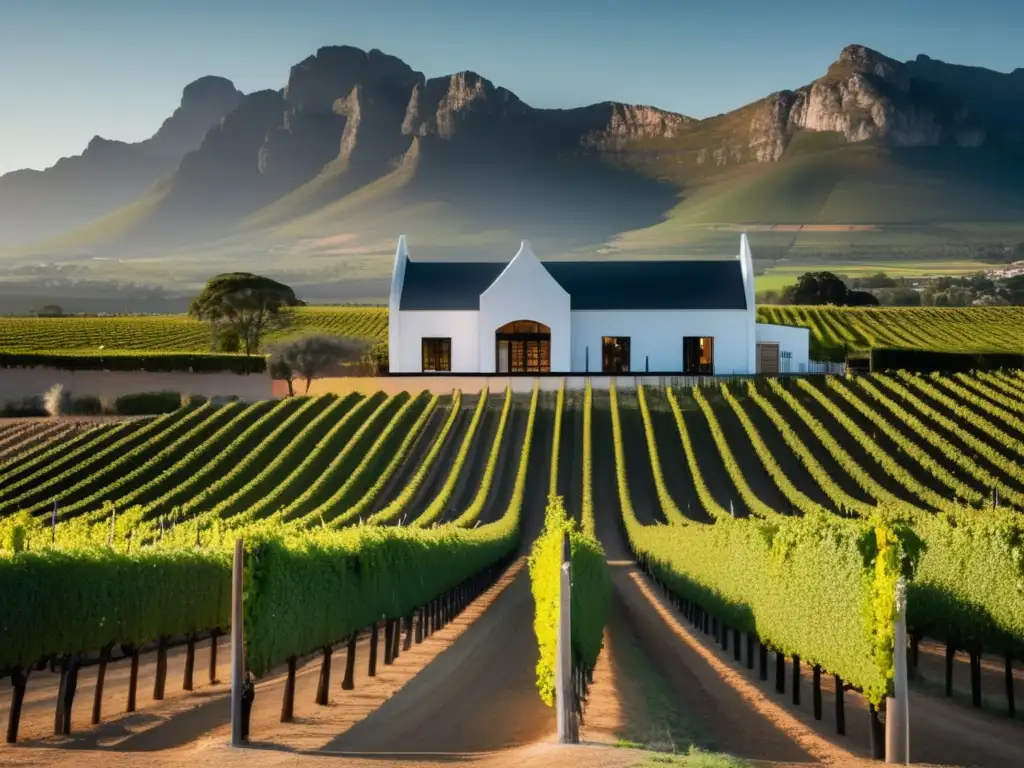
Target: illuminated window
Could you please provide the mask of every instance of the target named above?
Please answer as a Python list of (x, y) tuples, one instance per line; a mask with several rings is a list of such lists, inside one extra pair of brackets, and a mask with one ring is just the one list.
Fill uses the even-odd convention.
[(451, 338), (422, 338), (422, 372), (451, 372)]
[(602, 372), (610, 374), (628, 373), (630, 369), (630, 337), (602, 337)]
[(714, 374), (714, 366), (713, 337), (683, 337), (683, 373), (688, 374)]

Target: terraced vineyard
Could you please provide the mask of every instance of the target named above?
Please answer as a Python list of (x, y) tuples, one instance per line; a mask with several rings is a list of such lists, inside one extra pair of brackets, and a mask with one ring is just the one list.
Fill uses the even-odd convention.
[[(844, 378), (772, 379), (691, 390), (476, 392), (326, 396), (186, 408), (167, 415), (64, 432), (58, 426), (34, 427), (35, 442), (0, 466), (0, 611), (17, 630), (0, 650), (0, 668), (14, 675), (44, 659), (67, 659), (117, 643), (136, 648), (177, 636), (192, 642), (228, 628), (229, 547), (240, 536), (255, 555), (246, 596), (246, 662), (256, 676), (279, 674), (281, 666), (322, 652), (328, 681), (332, 645), (349, 644), (383, 615), (387, 636), (430, 623), (439, 605), (460, 606), (539, 536), (547, 494), (560, 495), (569, 523), (549, 507), (549, 525), (571, 531), (592, 568), (583, 583), (608, 584), (599, 572), (601, 546), (615, 563), (631, 557), (666, 589), (684, 617), (745, 657), (767, 678), (767, 653), (776, 654), (777, 686), (803, 667), (814, 670), (816, 715), (820, 720), (821, 673), (835, 675), (832, 699), (847, 685), (878, 705), (892, 686), (891, 599), (897, 577), (910, 576), (908, 605), (914, 664), (926, 670), (936, 641), (970, 656), (972, 698), (980, 705), (983, 654), (986, 692), (1011, 708), (1024, 654), (1024, 559), (1024, 374), (1003, 372), (945, 377), (898, 374)], [(582, 689), (591, 674), (608, 598), (579, 607), (586, 634), (574, 638)], [(928, 755), (955, 747), (955, 734), (938, 729), (915, 748)], [(0, 449), (30, 436), (28, 426), (0, 426)], [(57, 611), (39, 611), (38, 594), (65, 594)], [(534, 580), (538, 605), (552, 605), (550, 581)], [(549, 530), (539, 561), (551, 561), (558, 539)], [(633, 584), (619, 570), (611, 575), (620, 596)], [(1006, 680), (1004, 691), (992, 690), (993, 663)], [(42, 591), (17, 587), (29, 571)], [(549, 660), (551, 630), (538, 628)], [(540, 685), (550, 687), (551, 666), (545, 661)], [(132, 612), (137, 605), (160, 606), (159, 612)]]
[[(793, 306), (759, 306), (757, 321), (810, 328), (813, 354), (826, 354), (828, 350), (892, 347), (965, 352), (1020, 352), (1024, 344), (1024, 307), (905, 308), (876, 308)], [(207, 327), (184, 316), (127, 316), (103, 318), (0, 318), (0, 352), (76, 351), (83, 354), (101, 351), (198, 352), (209, 351), (210, 339)], [(310, 307), (295, 309), (289, 328), (270, 337), (315, 332), (366, 338), (385, 343), (387, 335), (387, 309), (383, 307)]]
[[(210, 334), (208, 326), (184, 316), (158, 316), (73, 317), (51, 318), (0, 317), (0, 350), (9, 352), (74, 351), (82, 353), (119, 351), (182, 352), (200, 353), (210, 351)], [(314, 332), (381, 340), (387, 337), (387, 309), (370, 307), (298, 307), (290, 313), (288, 329), (270, 334), (269, 340), (282, 336)]]
[(1024, 307), (921, 307), (885, 308), (794, 306), (760, 306), (757, 319), (761, 322), (807, 327), (811, 330), (812, 352), (847, 348), (857, 350), (884, 347), (936, 350), (950, 352), (1003, 352), (1020, 353), (1024, 344)]

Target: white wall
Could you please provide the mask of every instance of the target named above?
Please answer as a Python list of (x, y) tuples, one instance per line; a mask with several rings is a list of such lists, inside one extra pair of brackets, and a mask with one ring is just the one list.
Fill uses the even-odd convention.
[(520, 320), (540, 322), (551, 328), (550, 365), (552, 372), (563, 372), (569, 370), (570, 358), (570, 296), (546, 270), (530, 249), (528, 242), (524, 241), (519, 251), (495, 281), (480, 297), (478, 371), (483, 372), (496, 372), (495, 334), (497, 329), (509, 322)]
[[(389, 349), (401, 348), (399, 314), (400, 300), (404, 283), (405, 269), (408, 259), (406, 238), (403, 234), (399, 239), (393, 267), (393, 272), (389, 296), (389, 332), (388, 341)], [(401, 372), (401, 356), (389, 355), (389, 372), (394, 373)], [(418, 367), (412, 370), (418, 371)]]
[[(471, 310), (427, 311), (398, 311), (398, 350), (388, 350), (391, 360), (397, 359), (400, 373), (422, 372), (422, 338), (451, 338), (451, 368), (453, 373), (474, 373), (479, 371), (479, 349), (478, 334), (479, 312)], [(493, 335), (491, 345), (493, 359)]]
[[(758, 323), (756, 327), (756, 343), (778, 343), (780, 351), (780, 371), (796, 373), (808, 371), (809, 355), (809, 329), (805, 327), (788, 326)], [(781, 352), (791, 352), (791, 358), (788, 362), (781, 359)]]
[(742, 310), (628, 310), (616, 311), (580, 310), (571, 312), (572, 348), (571, 370), (578, 373), (586, 370), (586, 350), (589, 346), (589, 373), (600, 373), (602, 361), (602, 336), (626, 336), (631, 338), (631, 373), (643, 373), (645, 369), (645, 356), (649, 358), (649, 370), (655, 372), (681, 372), (683, 367), (683, 338), (687, 336), (709, 336), (714, 338), (714, 368), (716, 374), (751, 374), (750, 363), (749, 312)]

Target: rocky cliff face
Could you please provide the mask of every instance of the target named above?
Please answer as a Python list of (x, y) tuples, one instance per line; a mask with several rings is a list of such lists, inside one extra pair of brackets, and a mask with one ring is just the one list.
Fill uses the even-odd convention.
[(967, 147), (981, 146), (1002, 127), (997, 120), (989, 120), (960, 93), (942, 92), (942, 83), (922, 78), (917, 69), (862, 46), (854, 45), (845, 48), (824, 77), (800, 89), (772, 94), (759, 105), (750, 121), (748, 146), (757, 162), (772, 162), (780, 159), (796, 130), (838, 133), (850, 144), (880, 139), (895, 147), (918, 147), (948, 145)]

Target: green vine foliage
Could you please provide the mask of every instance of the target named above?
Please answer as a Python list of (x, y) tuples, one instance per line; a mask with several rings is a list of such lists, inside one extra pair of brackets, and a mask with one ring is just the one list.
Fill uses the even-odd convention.
[(549, 706), (554, 704), (558, 613), (563, 538), (567, 532), (570, 537), (572, 593), (571, 598), (571, 635), (573, 664), (593, 668), (601, 649), (603, 633), (610, 605), (611, 583), (604, 552), (596, 538), (582, 531), (576, 522), (567, 515), (562, 497), (553, 494), (548, 497), (544, 530), (533, 546), (529, 559), (529, 570), (535, 605), (534, 628), (537, 636), (540, 654), (536, 669), (538, 690), (543, 701)]
[[(891, 688), (893, 621), (891, 601), (877, 599), (886, 586), (879, 579), (895, 582), (904, 559), (900, 537), (880, 520), (846, 519), (820, 512), (798, 517), (776, 516), (769, 520), (720, 517), (712, 525), (640, 524), (630, 504), (622, 503), (626, 533), (637, 555), (646, 559), (656, 575), (681, 597), (695, 601), (730, 627), (757, 634), (762, 641), (788, 655), (796, 654), (809, 664), (817, 664), (864, 691), (869, 700), (878, 704)], [(610, 390), (614, 438), (620, 434), (616, 391)], [(880, 554), (879, 534), (891, 549)]]
[(109, 643), (141, 644), (165, 637), (230, 625), (230, 563), (227, 554), (218, 550), (163, 550), (141, 549), (127, 554), (103, 547), (84, 547), (73, 549), (24, 550), (0, 556), (0, 668), (27, 667), (42, 658), (95, 651)]

